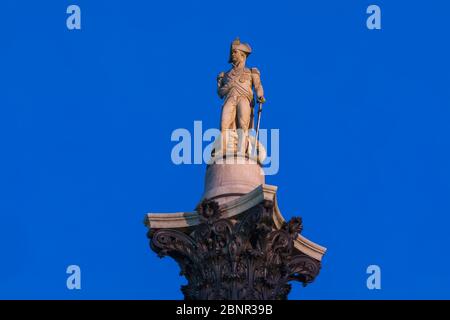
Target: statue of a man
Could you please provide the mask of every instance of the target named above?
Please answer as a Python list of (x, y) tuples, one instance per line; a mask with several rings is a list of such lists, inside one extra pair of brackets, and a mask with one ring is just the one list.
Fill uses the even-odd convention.
[(239, 38), (236, 38), (231, 45), (229, 61), (232, 65), (232, 69), (225, 73), (221, 72), (217, 78), (218, 96), (224, 100), (221, 117), (222, 149), (224, 156), (227, 150), (227, 139), (230, 130), (238, 129), (238, 152), (244, 155), (247, 150), (248, 142), (248, 130), (253, 127), (254, 88), (258, 103), (264, 103), (265, 101), (263, 89), (260, 78), (260, 71), (256, 68), (246, 68), (245, 63), (252, 50), (248, 44), (240, 42)]

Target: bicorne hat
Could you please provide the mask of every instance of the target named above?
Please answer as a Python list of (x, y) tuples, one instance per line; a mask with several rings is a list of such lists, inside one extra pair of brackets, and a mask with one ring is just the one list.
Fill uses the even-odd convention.
[(227, 62), (231, 63), (232, 62), (231, 55), (233, 50), (235, 49), (239, 50), (243, 52), (248, 56), (252, 51), (252, 50), (249, 44), (245, 43), (241, 43), (239, 38), (237, 37), (232, 43), (230, 48), (229, 61)]

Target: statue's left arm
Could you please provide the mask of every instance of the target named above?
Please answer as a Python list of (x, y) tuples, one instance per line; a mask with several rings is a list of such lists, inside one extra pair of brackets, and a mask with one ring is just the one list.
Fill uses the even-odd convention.
[(263, 87), (261, 83), (260, 74), (259, 70), (256, 68), (252, 68), (251, 70), (253, 87), (254, 87), (256, 93), (257, 99), (258, 97), (258, 102), (263, 103), (265, 102), (264, 93)]

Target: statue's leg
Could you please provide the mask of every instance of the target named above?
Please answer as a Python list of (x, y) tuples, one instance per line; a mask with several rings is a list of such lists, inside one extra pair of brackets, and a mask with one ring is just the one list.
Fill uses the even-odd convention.
[(251, 111), (250, 102), (246, 97), (240, 97), (238, 102), (237, 109), (237, 120), (238, 128), (239, 142), (238, 149), (240, 154), (245, 155), (247, 150), (248, 142), (248, 130), (249, 128)]
[(221, 141), (222, 151), (223, 155), (226, 155), (228, 137), (230, 133), (229, 131), (235, 126), (236, 110), (236, 98), (232, 97), (227, 99), (222, 108), (221, 121)]

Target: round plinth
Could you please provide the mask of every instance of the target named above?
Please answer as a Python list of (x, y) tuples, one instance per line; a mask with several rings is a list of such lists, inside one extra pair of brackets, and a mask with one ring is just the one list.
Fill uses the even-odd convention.
[(212, 199), (216, 201), (220, 204), (225, 203), (241, 196), (253, 190), (260, 185), (265, 183), (264, 173), (260, 165), (255, 160), (240, 156), (235, 155), (235, 156), (225, 158), (215, 161), (214, 163), (207, 166), (205, 181), (205, 187), (202, 199)]

